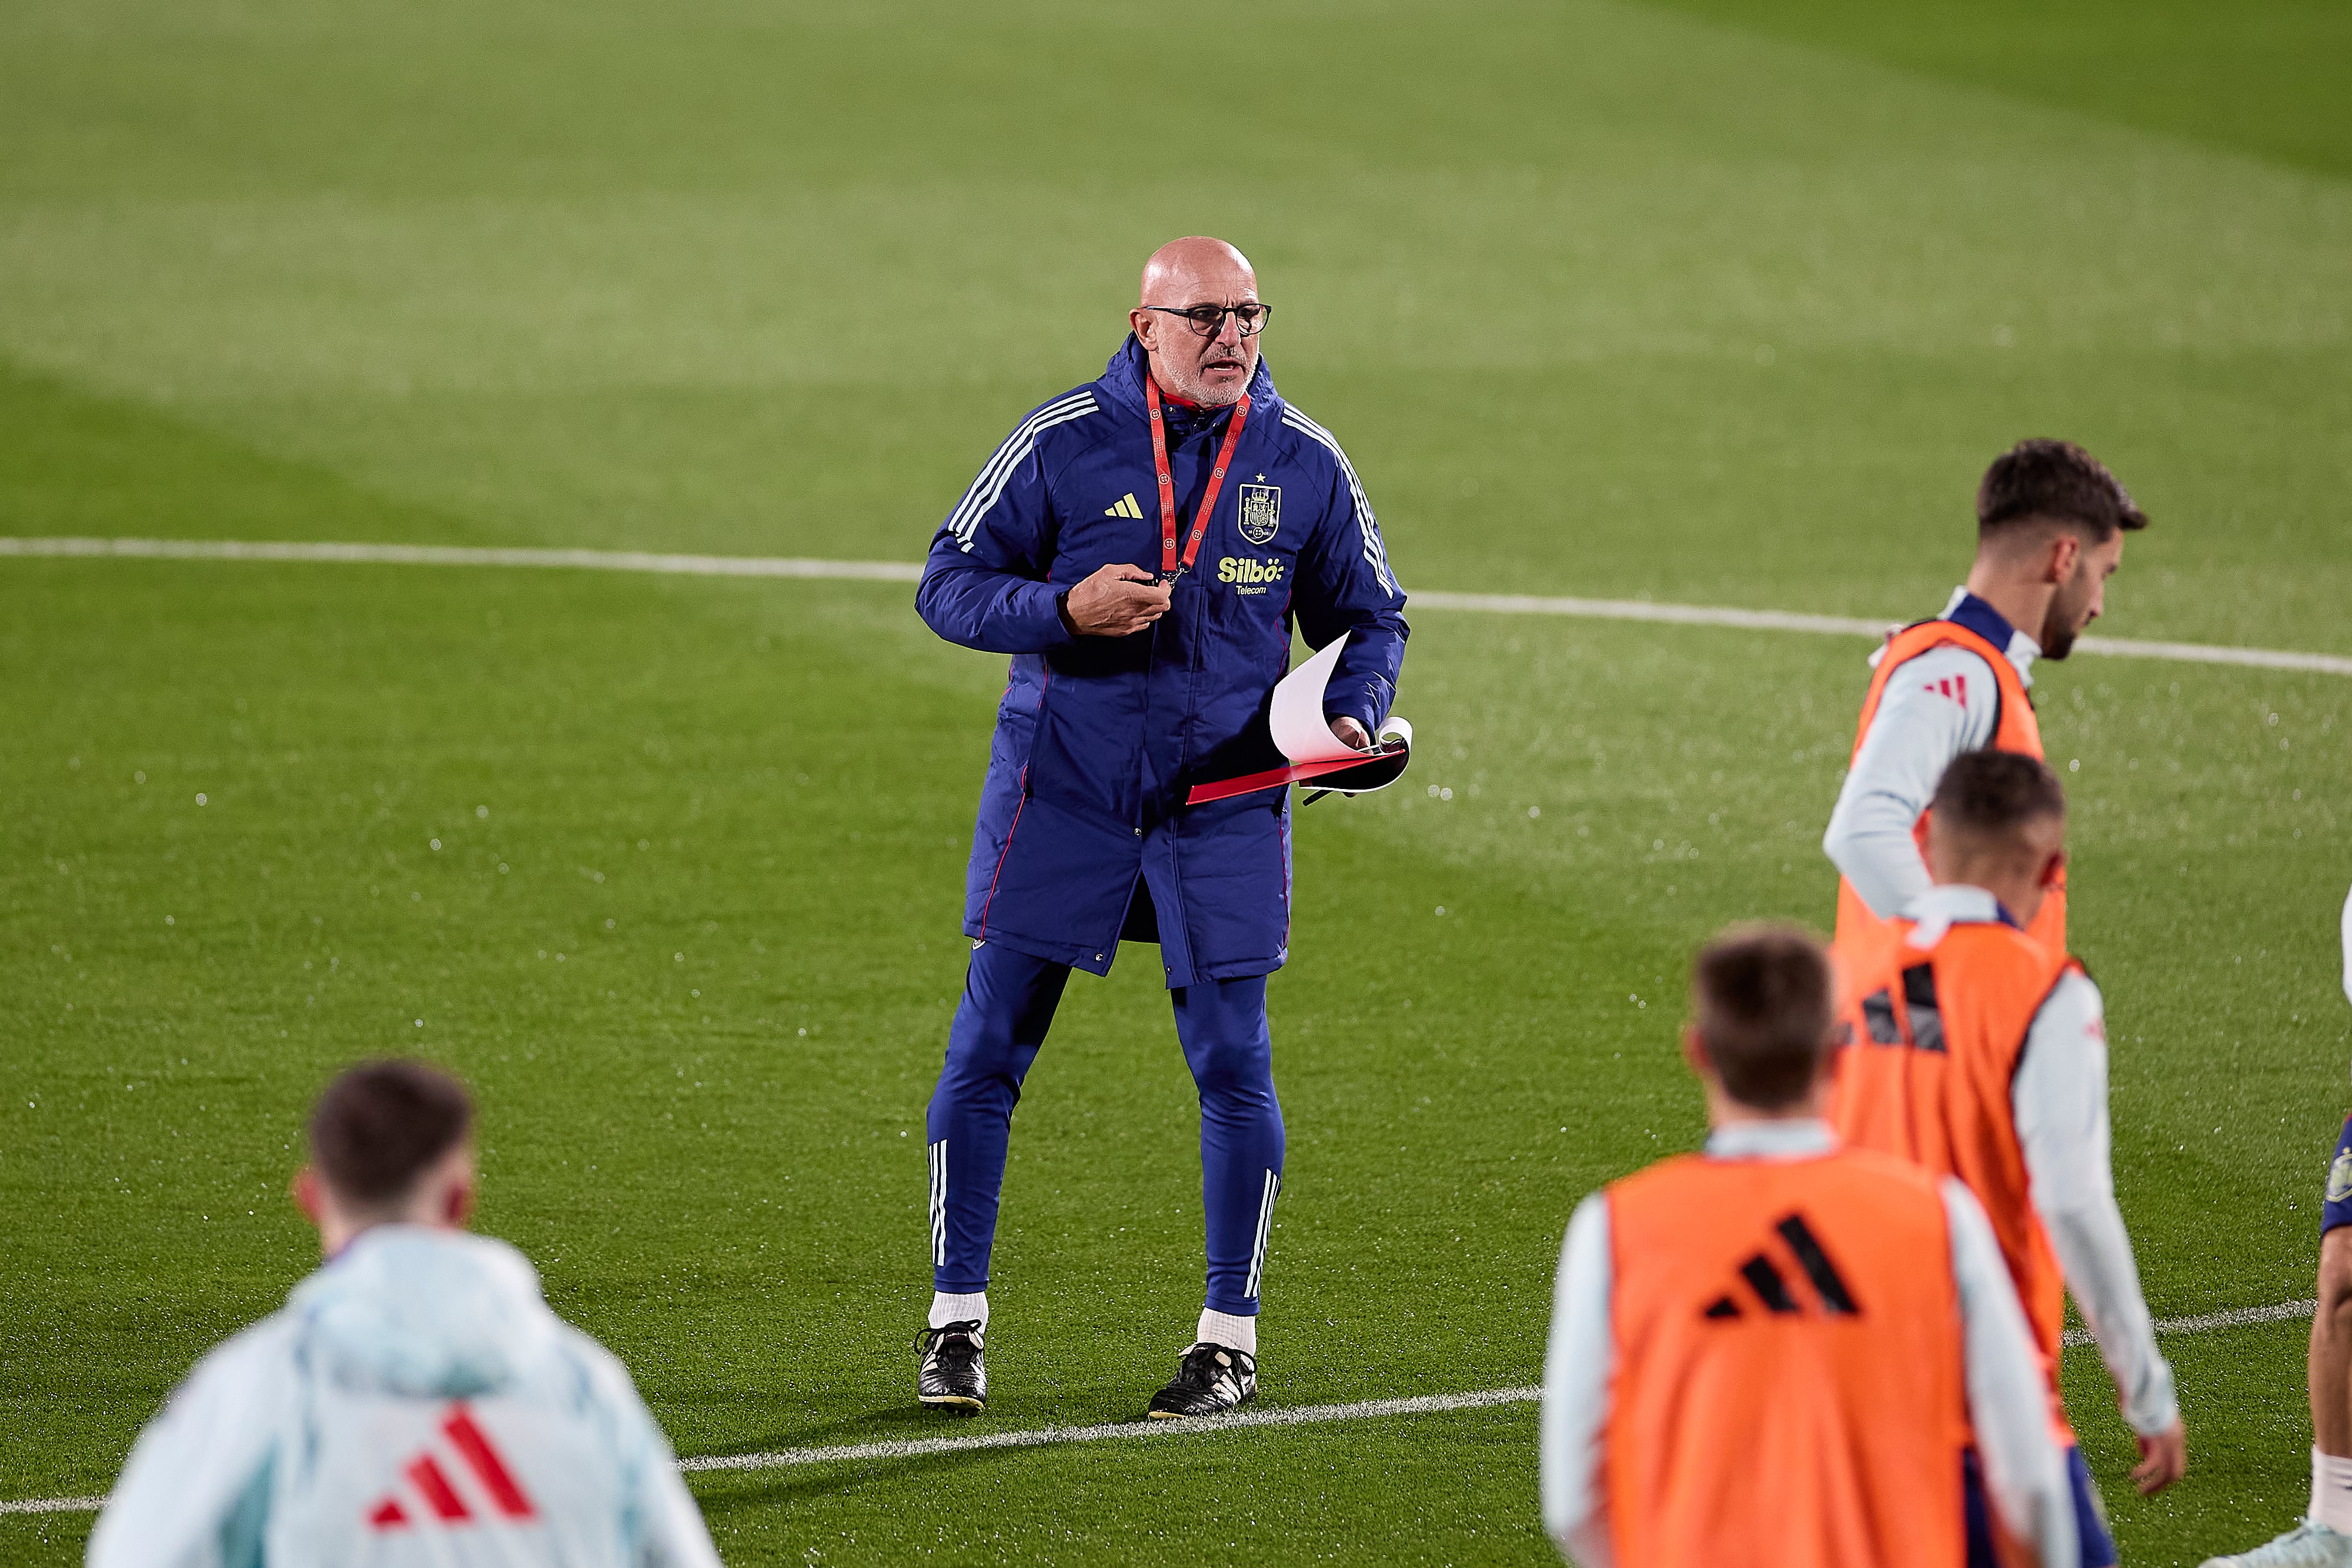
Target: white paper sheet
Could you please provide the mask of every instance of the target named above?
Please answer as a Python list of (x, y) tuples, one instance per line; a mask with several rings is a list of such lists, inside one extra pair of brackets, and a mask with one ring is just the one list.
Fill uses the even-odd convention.
[(1349, 639), (1343, 634), (1284, 677), (1273, 691), (1269, 725), (1276, 746), (1293, 764), (1342, 759), (1360, 754), (1333, 734), (1324, 712), (1324, 697), (1329, 676)]

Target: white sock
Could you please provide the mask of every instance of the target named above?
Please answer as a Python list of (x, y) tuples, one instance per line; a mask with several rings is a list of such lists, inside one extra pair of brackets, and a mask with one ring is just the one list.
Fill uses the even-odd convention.
[(2352, 1458), (2342, 1458), (2323, 1454), (2315, 1446), (2312, 1450), (2313, 1483), (2309, 1517), (2339, 1532), (2352, 1534)]
[(932, 1328), (942, 1328), (950, 1323), (975, 1321), (979, 1322), (984, 1335), (989, 1317), (989, 1304), (985, 1291), (968, 1293), (935, 1292), (927, 1324)]
[(1255, 1358), (1256, 1351), (1256, 1317), (1224, 1313), (1204, 1308), (1199, 1320), (1195, 1341), (1209, 1343), (1241, 1351)]

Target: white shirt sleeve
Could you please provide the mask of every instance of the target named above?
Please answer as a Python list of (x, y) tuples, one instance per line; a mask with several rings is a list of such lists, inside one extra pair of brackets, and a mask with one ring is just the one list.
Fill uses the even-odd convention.
[(1611, 1311), (1612, 1279), (1609, 1210), (1605, 1196), (1595, 1192), (1578, 1207), (1568, 1228), (1558, 1274), (1546, 1360), (1540, 1416), (1539, 1474), (1542, 1514), (1546, 1530), (1563, 1553), (1585, 1568), (1614, 1568), (1602, 1450), (1614, 1352)]
[(1967, 1400), (1990, 1503), (2010, 1538), (2034, 1544), (2042, 1568), (2072, 1568), (2079, 1562), (2074, 1506), (2064, 1461), (2051, 1430), (2047, 1389), (2030, 1328), (1988, 1221), (1973, 1196), (1956, 1179), (1941, 1182), (1963, 1323)]
[(2107, 1054), (2101, 994), (2088, 977), (2071, 971), (2062, 978), (2035, 1018), (2012, 1083), (2012, 1105), (2035, 1207), (2050, 1235), (2061, 1269), (2118, 1390), (2125, 1422), (2143, 1437), (2163, 1432), (2179, 1418), (2173, 1374), (2158, 1350), (2130, 1243), (2114, 1193), (2107, 1090)]
[(637, 1560), (632, 1568), (721, 1568), (698, 1506), (686, 1486), (665, 1441), (659, 1446), (663, 1461), (643, 1472), (637, 1507), (641, 1531)]
[(679, 1472), (673, 1449), (619, 1359), (588, 1335), (566, 1324), (601, 1403), (610, 1414), (611, 1427), (617, 1440), (628, 1568), (721, 1568), (700, 1511)]
[(2344, 958), (2344, 988), (2347, 1001), (2352, 1001), (2352, 894), (2347, 894), (2342, 923)]
[(1904, 663), (1888, 680), (1875, 715), (1838, 796), (1823, 841), (1823, 851), (1874, 912), (1890, 919), (1933, 884), (1912, 833), (1948, 765), (1962, 753), (1989, 746), (1996, 734), (2000, 699), (1992, 669), (1981, 655), (1963, 648), (1948, 645), (1930, 649)]
[(223, 1568), (258, 1559), (259, 1532), (266, 1521), (267, 1497), (258, 1496), (284, 1415), (292, 1399), (293, 1375), (286, 1347), (291, 1327), (281, 1318), (271, 1318), (225, 1343), (206, 1356), (141, 1433), (92, 1532), (88, 1548), (88, 1568)]

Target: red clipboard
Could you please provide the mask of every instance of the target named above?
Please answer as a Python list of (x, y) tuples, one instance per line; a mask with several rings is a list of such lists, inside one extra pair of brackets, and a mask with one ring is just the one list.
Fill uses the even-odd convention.
[(1276, 684), (1269, 703), (1268, 731), (1279, 753), (1294, 760), (1284, 767), (1192, 787), (1185, 803), (1196, 805), (1310, 780), (1318, 782), (1318, 792), (1360, 793), (1383, 788), (1401, 778), (1409, 761), (1412, 736), (1410, 723), (1393, 715), (1382, 721), (1370, 750), (1349, 751), (1331, 734), (1323, 704), (1328, 682), (1349, 640), (1344, 634), (1316, 653)]
[(1187, 805), (1197, 805), (1298, 782), (1319, 780), (1319, 789), (1344, 793), (1358, 793), (1386, 787), (1403, 773), (1410, 756), (1410, 742), (1398, 741), (1354, 757), (1296, 764), (1192, 787), (1187, 797)]

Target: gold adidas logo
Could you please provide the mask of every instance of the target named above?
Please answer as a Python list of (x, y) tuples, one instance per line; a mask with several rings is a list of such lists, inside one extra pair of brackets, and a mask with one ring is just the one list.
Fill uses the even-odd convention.
[(1106, 508), (1104, 515), (1140, 520), (1144, 515), (1133, 493), (1129, 492), (1122, 497), (1119, 501)]

